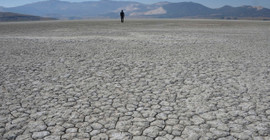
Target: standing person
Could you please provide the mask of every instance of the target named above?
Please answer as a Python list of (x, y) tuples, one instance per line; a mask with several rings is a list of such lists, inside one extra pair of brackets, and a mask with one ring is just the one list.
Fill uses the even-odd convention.
[(121, 10), (120, 15), (121, 19), (121, 23), (125, 22), (124, 21), (125, 13), (124, 14), (123, 10)]

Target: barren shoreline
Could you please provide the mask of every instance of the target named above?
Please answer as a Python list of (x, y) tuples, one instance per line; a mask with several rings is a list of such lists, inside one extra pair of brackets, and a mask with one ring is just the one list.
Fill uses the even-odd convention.
[(233, 21), (211, 20), (127, 20), (123, 25), (117, 20), (87, 20), (83, 21), (53, 21), (9, 23), (0, 23), (0, 139), (14, 139), (19, 140), (42, 139), (46, 140), (69, 139), (135, 139), (141, 140), (186, 139), (270, 139), (270, 26), (270, 22), (264, 21)]

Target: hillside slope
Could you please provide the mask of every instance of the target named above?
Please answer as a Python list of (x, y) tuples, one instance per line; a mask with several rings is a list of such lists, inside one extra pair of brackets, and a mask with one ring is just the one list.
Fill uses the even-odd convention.
[(148, 5), (137, 2), (129, 1), (117, 1), (105, 0), (99, 1), (77, 2), (70, 2), (55, 0), (47, 0), (49, 1), (44, 1), (11, 8), (0, 8), (0, 11), (20, 13), (30, 15), (34, 15), (44, 17), (52, 17), (62, 19), (77, 19), (100, 18), (119, 18), (119, 13), (122, 9), (126, 12), (126, 16), (130, 18), (148, 18), (146, 17), (155, 18), (211, 18), (226, 19), (249, 18), (253, 18), (270, 19), (270, 9), (259, 7), (246, 6), (236, 7), (226, 6), (219, 8), (215, 9), (209, 8), (203, 5), (191, 2), (182, 2), (178, 3), (162, 2)]
[(53, 18), (47, 18), (36, 16), (26, 15), (14, 13), (8, 12), (0, 12), (0, 22), (3, 21), (34, 21), (49, 20), (56, 20)]

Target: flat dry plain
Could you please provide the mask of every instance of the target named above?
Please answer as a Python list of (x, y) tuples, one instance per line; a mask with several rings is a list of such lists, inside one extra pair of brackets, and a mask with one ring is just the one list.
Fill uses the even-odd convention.
[(199, 140), (215, 139), (224, 140), (247, 139), (270, 140), (270, 22), (258, 21), (229, 21), (207, 20), (129, 20), (123, 24), (116, 20), (91, 20), (89, 21), (60, 21), (38, 22), (0, 23), (0, 139), (30, 140), (34, 139), (55, 140), (108, 139), (161, 140), (182, 139)]

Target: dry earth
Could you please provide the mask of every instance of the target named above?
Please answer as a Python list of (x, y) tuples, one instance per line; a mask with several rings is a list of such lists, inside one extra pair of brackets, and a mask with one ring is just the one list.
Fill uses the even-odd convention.
[(121, 139), (148, 140), (183, 139), (198, 140), (215, 139), (224, 140), (247, 139), (270, 140), (270, 22), (256, 21), (227, 21), (205, 20), (129, 20), (123, 24), (115, 20), (92, 21), (62, 21), (7, 23), (0, 23), (0, 139), (30, 140), (35, 139), (53, 140), (90, 139)]

